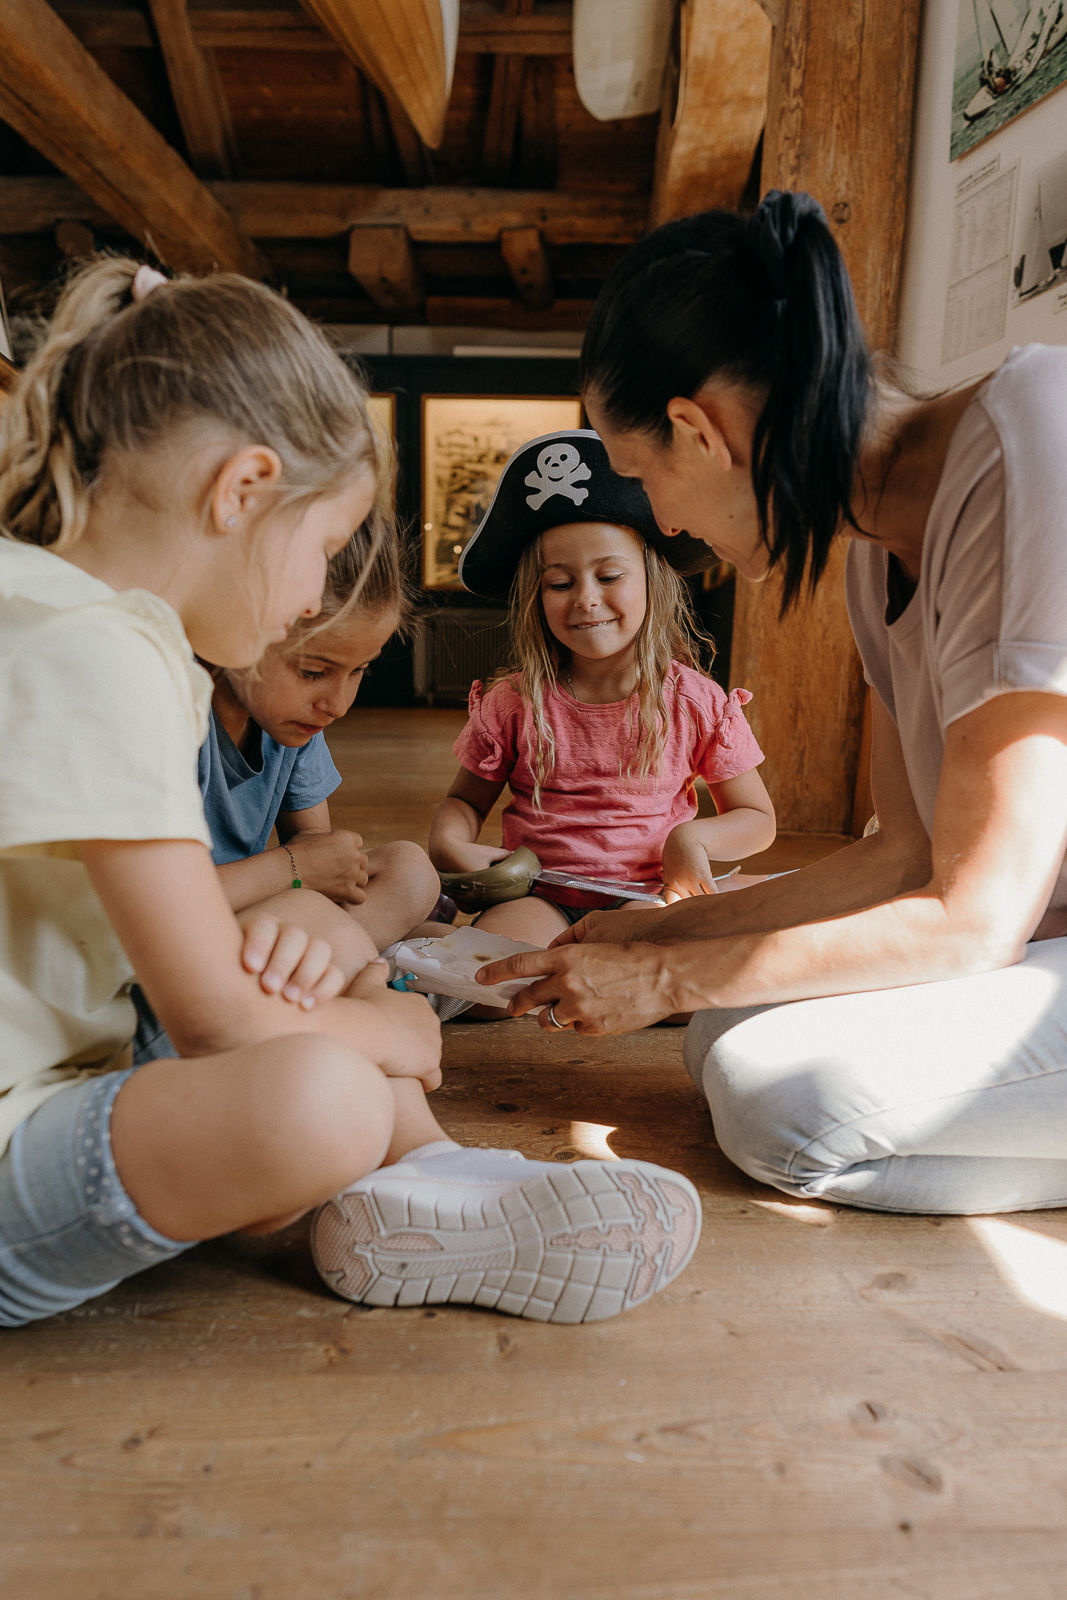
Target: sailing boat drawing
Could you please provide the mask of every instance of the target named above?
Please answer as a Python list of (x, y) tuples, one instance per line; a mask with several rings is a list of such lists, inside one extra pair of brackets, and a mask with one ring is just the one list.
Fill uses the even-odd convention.
[(962, 109), (963, 118), (971, 124), (984, 116), (1006, 96), (1014, 96), (1039, 65), (1067, 36), (1067, 0), (1034, 0), (1020, 9), (1014, 0), (972, 0), (982, 56), (979, 72), (979, 87)]
[(1043, 212), (1041, 185), (1039, 181), (1035, 207), (1024, 245), (1023, 254), (1016, 265), (1013, 277), (1014, 286), (1018, 299), (1022, 300), (1042, 291), (1050, 285), (1056, 276), (1056, 268), (1053, 261), (1052, 247)]

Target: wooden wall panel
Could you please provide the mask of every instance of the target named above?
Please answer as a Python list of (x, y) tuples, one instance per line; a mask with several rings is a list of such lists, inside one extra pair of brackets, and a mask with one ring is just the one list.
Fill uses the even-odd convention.
[[(761, 188), (806, 189), (823, 203), (852, 275), (859, 309), (875, 349), (891, 345), (899, 282), (901, 244), (905, 217), (920, 0), (839, 0), (829, 17), (824, 0), (784, 0), (774, 34)], [(783, 830), (845, 832), (851, 827), (861, 736), (863, 689), (859, 663), (846, 621), (840, 559), (833, 562), (814, 600), (801, 603), (783, 623), (778, 620), (780, 588), (773, 580), (759, 587), (739, 583), (734, 625), (732, 679), (755, 689), (752, 722), (773, 768), (769, 779)]]

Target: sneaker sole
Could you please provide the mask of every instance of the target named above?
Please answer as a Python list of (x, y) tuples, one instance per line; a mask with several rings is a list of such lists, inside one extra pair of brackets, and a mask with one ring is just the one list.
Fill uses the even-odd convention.
[(448, 1186), (375, 1174), (361, 1189), (343, 1193), (320, 1208), (313, 1219), (311, 1241), (316, 1266), (327, 1283), (343, 1298), (373, 1306), (408, 1306), (445, 1303), (472, 1305), (541, 1321), (573, 1324), (606, 1319), (643, 1302), (676, 1278), (692, 1257), (701, 1229), (701, 1207), (695, 1187), (682, 1175), (642, 1162), (584, 1161), (539, 1174), (510, 1190), (478, 1197), (475, 1185)]

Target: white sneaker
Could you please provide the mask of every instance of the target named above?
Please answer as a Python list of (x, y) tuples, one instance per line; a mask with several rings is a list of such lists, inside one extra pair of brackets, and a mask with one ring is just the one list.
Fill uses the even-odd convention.
[(466, 1149), (462, 1153), (467, 1172), (441, 1175), (433, 1161), (402, 1162), (369, 1175), (318, 1209), (310, 1233), (315, 1263), (326, 1282), (347, 1300), (378, 1306), (453, 1303), (478, 1306), (541, 1321), (575, 1323), (605, 1319), (646, 1300), (676, 1278), (692, 1257), (701, 1229), (701, 1206), (695, 1188), (683, 1175), (638, 1160), (582, 1161), (570, 1165), (527, 1161), (517, 1152)]

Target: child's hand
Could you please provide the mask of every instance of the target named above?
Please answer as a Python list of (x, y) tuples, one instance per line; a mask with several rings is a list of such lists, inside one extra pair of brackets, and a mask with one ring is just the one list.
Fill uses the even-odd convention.
[(363, 850), (361, 836), (343, 828), (326, 832), (297, 833), (287, 841), (288, 849), (292, 852), (303, 887), (317, 891), (336, 903), (358, 905), (365, 902), (369, 871), (367, 854)]
[(426, 997), (415, 992), (396, 991), (388, 987), (388, 963), (376, 959), (361, 970), (345, 992), (347, 997), (373, 1005), (387, 1026), (386, 1047), (382, 1053), (379, 1041), (368, 1041), (368, 1052), (386, 1076), (417, 1077), (428, 1092), (440, 1086), (441, 1025)]
[(707, 851), (689, 824), (683, 823), (676, 827), (668, 837), (664, 846), (662, 862), (663, 898), (669, 904), (679, 900), (699, 895), (716, 893), (717, 889)]
[(242, 963), (247, 971), (258, 974), (261, 988), (307, 1010), (312, 1009), (316, 1003), (333, 998), (342, 991), (345, 981), (343, 973), (333, 962), (333, 950), (325, 940), (313, 937), (300, 927), (280, 922), (277, 918), (262, 913), (249, 920), (243, 930)]

